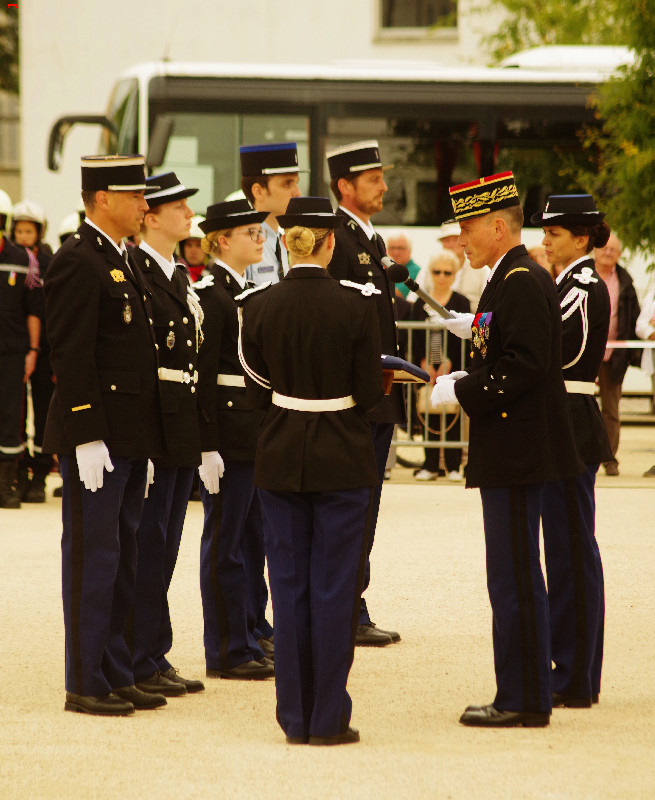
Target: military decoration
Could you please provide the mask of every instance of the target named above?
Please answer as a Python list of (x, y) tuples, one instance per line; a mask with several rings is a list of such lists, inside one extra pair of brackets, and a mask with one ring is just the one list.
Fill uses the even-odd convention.
[(483, 312), (475, 315), (472, 326), (473, 340), (474, 345), (479, 351), (483, 358), (486, 358), (490, 326), (492, 318), (492, 312)]
[(128, 298), (126, 298), (123, 303), (123, 320), (125, 324), (129, 325), (132, 321), (132, 308)]
[(172, 350), (175, 344), (175, 334), (173, 330), (170, 330), (167, 336), (166, 341), (166, 345), (169, 350)]
[(17, 273), (15, 271), (11, 271), (9, 274), (8, 279), (8, 285), (11, 286), (15, 286), (16, 284), (16, 277)]
[(371, 255), (366, 252), (358, 253), (359, 265), (371, 265)]
[(110, 275), (114, 281), (118, 283), (121, 282), (125, 282), (126, 280), (125, 276), (123, 271), (119, 269), (115, 269), (110, 272)]

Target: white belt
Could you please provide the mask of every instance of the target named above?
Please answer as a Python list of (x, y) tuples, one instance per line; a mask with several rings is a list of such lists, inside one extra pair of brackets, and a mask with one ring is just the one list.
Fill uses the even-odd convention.
[(245, 388), (245, 381), (244, 376), (240, 375), (228, 374), (217, 374), (217, 385), (222, 386), (236, 387), (240, 387)]
[(356, 404), (352, 395), (337, 398), (323, 399), (308, 399), (291, 397), (285, 396), (273, 391), (272, 396), (272, 403), (277, 406), (288, 409), (309, 412), (320, 412), (344, 410), (355, 406)]
[(578, 393), (582, 394), (595, 395), (596, 391), (596, 386), (595, 382), (581, 381), (565, 380), (564, 382), (567, 393)]
[(161, 381), (168, 381), (187, 384), (192, 382), (197, 384), (198, 378), (198, 372), (196, 371), (192, 374), (188, 372), (168, 368), (160, 367), (158, 370), (158, 376)]

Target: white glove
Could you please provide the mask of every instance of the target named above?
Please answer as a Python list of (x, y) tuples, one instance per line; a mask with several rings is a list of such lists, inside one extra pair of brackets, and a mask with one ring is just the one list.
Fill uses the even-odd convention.
[(93, 492), (103, 487), (104, 469), (111, 473), (114, 469), (107, 448), (103, 440), (100, 440), (83, 444), (76, 446), (76, 455), (80, 480), (84, 484), (85, 488)]
[(463, 313), (452, 311), (454, 318), (450, 319), (443, 319), (442, 321), (447, 330), (451, 333), (463, 339), (472, 339), (472, 325), (475, 315), (468, 312)]
[(455, 380), (448, 380), (449, 376), (440, 376), (437, 380), (431, 394), (431, 406), (437, 408), (447, 404), (460, 404), (455, 393)]
[(147, 466), (147, 479), (145, 491), (145, 498), (148, 498), (149, 490), (150, 486), (154, 483), (155, 477), (155, 472), (154, 465), (151, 459), (148, 459)]
[(220, 491), (219, 486), (219, 479), (223, 477), (224, 471), (224, 463), (220, 455), (217, 451), (210, 451), (208, 452), (202, 452), (202, 463), (199, 469), (199, 476), (209, 494), (216, 494)]
[(468, 376), (468, 372), (464, 371), (456, 371), (437, 377), (437, 381), (444, 380), (451, 380), (455, 381), (461, 378)]

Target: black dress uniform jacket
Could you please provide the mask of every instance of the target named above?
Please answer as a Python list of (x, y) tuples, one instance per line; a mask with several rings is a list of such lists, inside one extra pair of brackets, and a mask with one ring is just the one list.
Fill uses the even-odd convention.
[(247, 392), (262, 409), (267, 409), (258, 444), (255, 465), (255, 484), (264, 489), (281, 492), (333, 491), (371, 486), (379, 483), (367, 413), (383, 398), (380, 342), (375, 303), (357, 290), (341, 286), (320, 267), (293, 267), (280, 284), (251, 293), (244, 299), (242, 341), (244, 360), (253, 371), (270, 382), (274, 391), (290, 397), (308, 399), (329, 399), (352, 395), (357, 405), (341, 411), (315, 412), (289, 410), (271, 404), (271, 392), (246, 375)]
[[(397, 317), (395, 291), (395, 285), (389, 279), (381, 260), (386, 254), (386, 248), (382, 237), (378, 234), (371, 240), (366, 235), (359, 224), (340, 207), (336, 213), (347, 221), (335, 229), (335, 249), (328, 268), (330, 275), (338, 280), (344, 279), (363, 284), (370, 282), (382, 293), (375, 296), (378, 318), (382, 353), (390, 355), (399, 355), (396, 323)], [(387, 423), (402, 423), (406, 420), (402, 388), (399, 384), (395, 384), (383, 401), (368, 417), (371, 421)]]
[[(608, 333), (610, 314), (610, 299), (606, 285), (595, 270), (594, 260), (590, 258), (575, 265), (564, 277), (557, 286), (562, 316), (562, 355), (564, 380), (594, 383), (604, 355)], [(568, 392), (568, 398), (571, 411), (574, 436), (578, 452), (585, 464), (598, 464), (613, 460), (605, 425), (595, 397), (587, 394)]]
[(25, 354), (29, 347), (29, 338), (26, 320), (28, 315), (43, 317), (43, 296), (41, 286), (31, 289), (25, 286), (29, 263), (27, 253), (23, 247), (18, 247), (0, 233), (0, 354)]
[(556, 291), (548, 272), (530, 260), (524, 245), (513, 248), (503, 257), (481, 296), (474, 324), (472, 355), (473, 361), (469, 375), (457, 381), (455, 387), (457, 398), (470, 418), (469, 457), (467, 469), (467, 486), (488, 488), (541, 483), (577, 475), (584, 469), (576, 456), (567, 399), (562, 376), (561, 345), (561, 314)]
[(241, 294), (243, 290), (233, 276), (219, 264), (213, 264), (207, 272), (213, 277), (213, 285), (206, 286), (202, 280), (194, 285), (200, 299), (205, 316), (203, 325), (204, 339), (199, 355), (199, 376), (198, 395), (200, 430), (202, 451), (218, 451), (224, 460), (254, 461), (259, 426), (264, 415), (247, 395), (245, 387), (217, 385), (217, 375), (243, 376), (238, 354), (239, 322), (234, 297)]
[(187, 382), (160, 380), (159, 387), (164, 435), (167, 452), (167, 458), (157, 460), (157, 466), (170, 467), (192, 467), (200, 465), (200, 439), (198, 423), (196, 385), (192, 378), (197, 369), (198, 355), (196, 337), (195, 318), (188, 305), (188, 295), (189, 281), (183, 268), (179, 264), (170, 280), (151, 256), (139, 247), (132, 249), (131, 256), (140, 269), (151, 296), (151, 305), (159, 367), (183, 371), (190, 377)]
[(103, 439), (112, 456), (123, 458), (156, 458), (165, 456), (158, 389), (157, 354), (152, 326), (149, 293), (135, 264), (130, 270), (110, 240), (84, 222), (75, 234), (68, 238), (54, 257), (45, 277), (46, 317), (52, 366), (57, 382), (50, 405), (44, 439), (44, 451), (71, 455), (79, 444)]

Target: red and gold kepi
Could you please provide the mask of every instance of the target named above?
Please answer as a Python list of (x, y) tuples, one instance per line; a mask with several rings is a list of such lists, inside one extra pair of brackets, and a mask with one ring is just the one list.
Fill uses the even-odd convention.
[(504, 172), (487, 177), (483, 177), (467, 183), (451, 187), (449, 191), (456, 221), (482, 215), (513, 206), (520, 206), (520, 200), (512, 172)]

